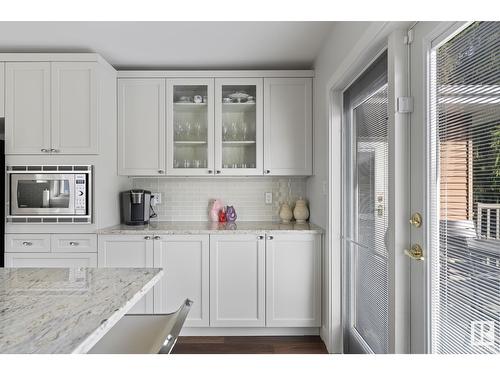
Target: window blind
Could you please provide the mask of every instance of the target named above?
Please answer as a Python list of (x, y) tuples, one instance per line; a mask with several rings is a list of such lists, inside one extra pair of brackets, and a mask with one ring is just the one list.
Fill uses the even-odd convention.
[(388, 121), (387, 54), (383, 53), (344, 93), (344, 121), (343, 125), (344, 139), (344, 222), (343, 226), (344, 248), (348, 270), (348, 318), (348, 352), (365, 351), (377, 353), (388, 353), (388, 255), (384, 237), (388, 226), (388, 148), (387, 129)]
[(475, 22), (446, 42), (433, 50), (431, 65), (431, 121), (430, 128), (432, 152), (431, 163), (431, 212), (433, 224), (431, 228), (431, 350), (436, 353), (500, 353), (500, 130), (500, 22)]

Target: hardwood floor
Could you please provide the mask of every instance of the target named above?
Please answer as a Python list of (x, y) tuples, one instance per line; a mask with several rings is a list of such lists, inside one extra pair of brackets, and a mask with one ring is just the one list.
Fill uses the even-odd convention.
[(184, 336), (179, 338), (171, 354), (327, 354), (326, 348), (319, 336), (208, 336), (204, 337), (200, 336)]

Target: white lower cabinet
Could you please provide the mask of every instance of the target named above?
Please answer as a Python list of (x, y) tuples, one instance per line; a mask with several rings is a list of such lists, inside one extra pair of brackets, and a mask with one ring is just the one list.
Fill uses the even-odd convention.
[(266, 323), (265, 318), (265, 243), (264, 236), (258, 236), (253, 234), (245, 235), (226, 235), (210, 235), (210, 326), (221, 327), (264, 327)]
[(132, 309), (130, 313), (169, 313), (176, 310), (185, 298), (189, 298), (194, 302), (185, 325), (189, 327), (321, 327), (321, 235), (293, 233), (267, 235), (261, 234), (174, 235), (100, 235), (98, 242), (98, 267), (152, 267), (164, 269), (164, 276), (154, 288)]
[(209, 327), (209, 235), (170, 235), (168, 236), (157, 236), (154, 240), (154, 267), (163, 268), (165, 273), (163, 278), (154, 288), (154, 313), (170, 313), (176, 310), (187, 297), (194, 302), (185, 323), (185, 327)]
[(47, 268), (63, 268), (86, 267), (97, 267), (97, 254), (93, 253), (32, 253), (25, 252), (21, 253), (5, 253), (5, 267), (12, 268), (30, 268), (34, 267)]
[(278, 234), (276, 235), (268, 235), (266, 241), (266, 318), (268, 327), (320, 327), (321, 321), (321, 235), (313, 234)]
[[(98, 245), (98, 267), (105, 267), (118, 268), (129, 267), (133, 268), (140, 267), (153, 267), (153, 242), (149, 236), (137, 235), (106, 235), (104, 236), (99, 236)], [(151, 290), (128, 312), (132, 314), (137, 313), (153, 313), (153, 290)]]

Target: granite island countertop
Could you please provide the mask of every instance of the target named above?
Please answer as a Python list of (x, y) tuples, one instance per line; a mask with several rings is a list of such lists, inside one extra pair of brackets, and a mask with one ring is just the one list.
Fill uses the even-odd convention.
[(182, 235), (203, 234), (247, 234), (274, 233), (323, 233), (323, 229), (315, 224), (309, 223), (298, 223), (294, 222), (287, 224), (276, 222), (265, 222), (237, 221), (233, 223), (201, 222), (188, 222), (178, 221), (174, 222), (160, 221), (151, 221), (149, 225), (145, 225), (131, 226), (122, 224), (98, 230), (97, 233), (102, 235), (106, 234), (121, 235), (127, 234), (146, 235), (161, 234), (165, 235), (176, 234)]
[(155, 268), (0, 268), (0, 353), (85, 353), (89, 350), (159, 281), (163, 274), (162, 269)]

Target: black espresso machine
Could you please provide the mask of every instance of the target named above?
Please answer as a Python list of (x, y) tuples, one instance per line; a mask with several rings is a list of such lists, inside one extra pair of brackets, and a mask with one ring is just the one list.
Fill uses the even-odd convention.
[(144, 225), (149, 223), (151, 217), (155, 217), (156, 215), (153, 210), (151, 204), (151, 192), (147, 190), (137, 189), (134, 189), (126, 191), (120, 193), (121, 211), (121, 221), (127, 225)]

